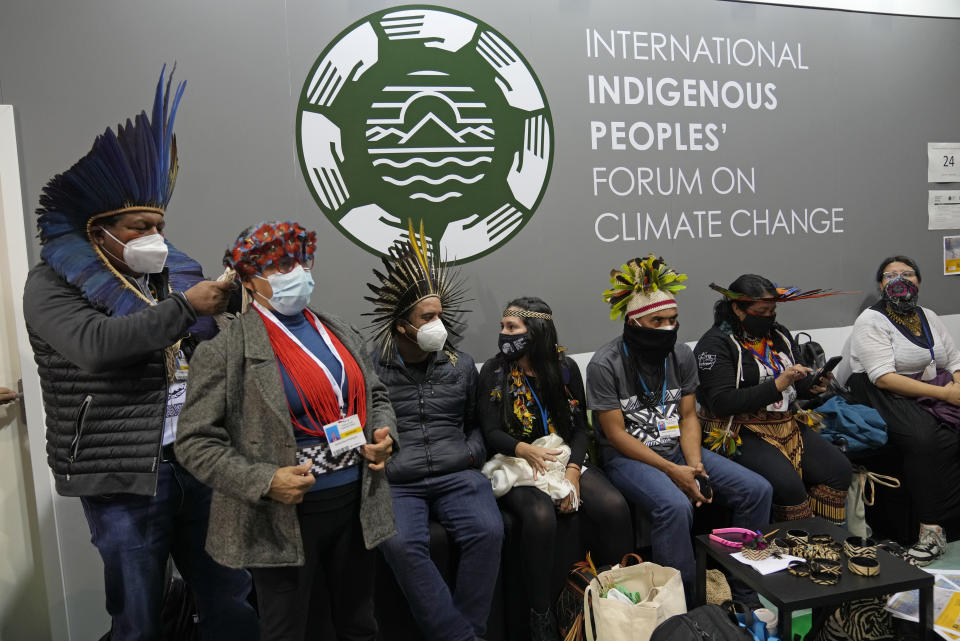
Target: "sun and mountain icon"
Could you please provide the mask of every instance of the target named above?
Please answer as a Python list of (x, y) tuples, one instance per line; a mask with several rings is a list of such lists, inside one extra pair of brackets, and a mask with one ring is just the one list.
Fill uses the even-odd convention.
[(368, 153), (383, 182), (403, 192), (409, 200), (425, 203), (439, 203), (463, 197), (469, 188), (483, 180), (486, 168), (492, 161), (495, 131), (483, 101), (477, 100), (473, 87), (449, 83), (449, 74), (436, 71), (416, 71), (407, 74), (410, 83), (384, 86), (378, 101), (372, 103), (365, 133)]

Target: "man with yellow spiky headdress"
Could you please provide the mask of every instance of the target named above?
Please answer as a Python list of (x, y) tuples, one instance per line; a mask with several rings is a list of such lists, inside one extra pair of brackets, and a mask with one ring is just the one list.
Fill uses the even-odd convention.
[(164, 87), (165, 68), (157, 85), (151, 118), (145, 112), (97, 137), (91, 150), (68, 170), (52, 178), (43, 189), (38, 210), (42, 261), (29, 272), (24, 294), (24, 316), (40, 375), (46, 412), (48, 459), (59, 494), (80, 497), (94, 543), (103, 559), (107, 609), (112, 617), (111, 639), (119, 641), (159, 639), (166, 567), (170, 555), (197, 597), (200, 628), (204, 639), (256, 639), (256, 615), (246, 599), (251, 587), (248, 573), (218, 565), (204, 550), (211, 492), (176, 461), (173, 446), (187, 385), (188, 362), (198, 342), (216, 333), (212, 317), (225, 309), (232, 285), (204, 280), (199, 264), (173, 247), (163, 236), (165, 214), (178, 172), (173, 122), (185, 82), (171, 94), (172, 74)]
[[(603, 299), (611, 305), (611, 319), (624, 318), (622, 334), (596, 351), (587, 368), (586, 400), (600, 426), (599, 437), (601, 454), (611, 483), (650, 517), (653, 527), (651, 534), (654, 562), (677, 568), (681, 573), (689, 605), (693, 597), (695, 565), (690, 536), (694, 510), (717, 496), (733, 510), (733, 525), (755, 529), (769, 522), (772, 489), (763, 477), (701, 447), (701, 430), (696, 413), (697, 365), (689, 346), (678, 342), (678, 304), (673, 294), (685, 288), (686, 275), (678, 273), (652, 254), (644, 258), (635, 258), (610, 274), (611, 288), (604, 292)], [(756, 602), (756, 595), (734, 581), (731, 585), (742, 601)]]
[[(411, 223), (409, 242), (397, 242), (383, 259), (384, 272), (373, 270), (379, 282), (368, 286), (375, 295), (366, 299), (374, 303), (375, 348), (373, 358), (378, 377), (387, 386), (397, 420), (399, 451), (387, 462), (386, 472), (391, 491), (398, 534), (380, 547), (409, 603), (412, 612), (425, 638), (431, 641), (473, 641), (484, 634), (499, 567), (503, 525), (489, 481), (476, 469), (486, 461), (482, 435), (475, 417), (475, 390), (479, 376), (473, 359), (447, 342), (447, 334), (459, 331), (463, 287), (455, 275), (433, 261), (421, 232), (415, 235)], [(453, 594), (429, 557), (429, 520), (431, 516), (442, 523), (461, 552)]]

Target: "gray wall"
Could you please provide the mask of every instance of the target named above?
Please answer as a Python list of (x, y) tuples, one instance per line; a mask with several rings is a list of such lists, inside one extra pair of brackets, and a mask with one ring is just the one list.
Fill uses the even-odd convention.
[[(713, 279), (725, 285), (742, 272), (759, 272), (782, 284), (864, 291), (859, 295), (791, 304), (780, 311), (781, 319), (794, 328), (850, 325), (872, 288), (871, 274), (879, 257), (896, 252), (915, 256), (925, 273), (921, 299), (943, 314), (960, 312), (954, 281), (940, 275), (941, 233), (926, 231), (926, 142), (960, 139), (956, 61), (960, 56), (960, 21), (872, 15), (698, 0), (614, 1), (484, 0), (441, 4), (469, 13), (495, 27), (522, 51), (540, 79), (552, 111), (555, 142), (552, 176), (536, 215), (512, 240), (495, 252), (463, 266), (475, 300), (464, 347), (482, 359), (494, 349), (500, 306), (514, 295), (538, 294), (554, 306), (561, 338), (573, 353), (590, 351), (618, 331), (600, 298), (610, 268), (653, 250), (690, 276), (689, 289), (681, 294), (683, 341), (697, 338), (708, 325), (714, 294), (705, 287)], [(0, 25), (0, 103), (14, 104), (18, 115), (26, 209), (33, 210), (44, 181), (79, 158), (103, 129), (149, 106), (160, 63), (176, 61), (188, 85), (177, 123), (182, 172), (168, 214), (168, 238), (216, 274), (222, 252), (241, 228), (261, 218), (292, 218), (318, 230), (321, 242), (314, 303), (360, 323), (368, 305), (359, 298), (376, 259), (342, 237), (316, 206), (299, 171), (293, 125), (300, 90), (319, 53), (343, 28), (391, 3), (370, 1), (128, 1), (6, 0)], [(587, 28), (768, 41), (802, 50), (804, 70), (721, 64), (590, 58), (585, 51)], [(588, 104), (587, 74), (626, 75), (775, 83), (775, 110)], [(716, 151), (640, 151), (590, 150), (590, 121), (726, 123)], [(593, 231), (600, 213), (670, 215), (674, 226), (681, 211), (720, 210), (722, 237), (603, 242)], [(593, 196), (593, 167), (701, 169), (705, 193), (619, 197), (603, 191)], [(743, 209), (776, 209), (842, 208), (842, 233), (735, 237), (727, 224), (732, 211)], [(706, 186), (710, 171), (717, 165), (756, 171), (756, 193), (717, 195)], [(606, 235), (618, 227), (607, 218), (600, 231)]]

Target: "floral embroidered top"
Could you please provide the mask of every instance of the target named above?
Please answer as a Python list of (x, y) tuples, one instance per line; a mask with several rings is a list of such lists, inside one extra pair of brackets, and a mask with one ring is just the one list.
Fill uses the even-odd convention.
[[(547, 410), (547, 424), (545, 430), (541, 408), (543, 396), (536, 378), (524, 375), (516, 364), (499, 358), (490, 358), (482, 367), (478, 384), (477, 415), (486, 442), (489, 456), (498, 453), (514, 457), (516, 445), (520, 442), (530, 443), (548, 433), (555, 433), (554, 419)], [(564, 357), (563, 371), (566, 385), (564, 393), (571, 413), (572, 436), (565, 440), (572, 450), (569, 462), (582, 466), (586, 453), (588, 439), (583, 382), (579, 367), (570, 357)], [(508, 403), (511, 408), (508, 424), (504, 424), (503, 403)]]

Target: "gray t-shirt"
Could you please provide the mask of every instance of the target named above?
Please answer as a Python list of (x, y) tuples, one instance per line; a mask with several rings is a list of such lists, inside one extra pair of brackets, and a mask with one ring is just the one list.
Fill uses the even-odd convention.
[[(596, 351), (587, 367), (586, 398), (588, 408), (593, 411), (619, 409), (623, 412), (626, 431), (662, 456), (672, 455), (679, 445), (679, 438), (675, 436), (662, 437), (660, 427), (678, 419), (679, 403), (683, 396), (695, 393), (698, 385), (697, 366), (691, 349), (685, 343), (678, 343), (667, 358), (666, 371), (666, 389), (662, 402), (658, 402), (664, 387), (653, 391), (658, 400), (652, 407), (644, 407), (638, 397), (637, 390), (644, 391), (640, 382), (631, 379), (625, 367), (622, 337), (618, 337)], [(598, 439), (601, 445), (610, 446), (597, 424)], [(645, 380), (648, 387), (652, 384), (651, 377), (647, 376)]]

